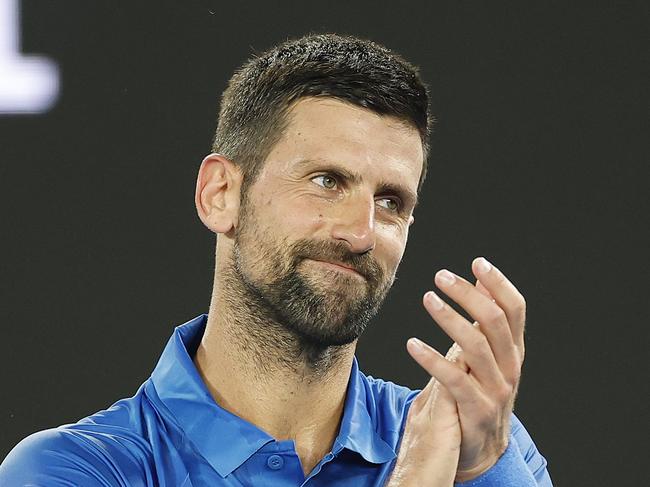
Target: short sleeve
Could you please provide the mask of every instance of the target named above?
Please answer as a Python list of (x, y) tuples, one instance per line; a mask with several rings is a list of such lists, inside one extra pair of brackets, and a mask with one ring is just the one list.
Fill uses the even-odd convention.
[(96, 452), (91, 444), (85, 444), (84, 440), (68, 431), (59, 429), (49, 429), (30, 435), (13, 448), (0, 466), (0, 485), (15, 487), (71, 487), (75, 486), (94, 487), (110, 487), (127, 485), (116, 471)]

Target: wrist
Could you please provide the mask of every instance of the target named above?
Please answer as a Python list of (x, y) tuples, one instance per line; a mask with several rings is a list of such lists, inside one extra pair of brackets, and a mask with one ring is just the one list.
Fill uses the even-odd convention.
[(384, 487), (420, 487), (425, 485), (432, 487), (452, 487), (457, 469), (459, 452), (459, 448), (451, 448), (447, 450), (441, 449), (428, 449), (427, 455), (423, 455), (421, 450), (413, 449), (409, 452), (401, 451), (388, 481)]
[(496, 464), (507, 449), (509, 445), (509, 441), (507, 439), (506, 442), (501, 448), (501, 449), (483, 459), (470, 468), (459, 468), (456, 473), (455, 482), (460, 483), (467, 482), (473, 480), (486, 472)]

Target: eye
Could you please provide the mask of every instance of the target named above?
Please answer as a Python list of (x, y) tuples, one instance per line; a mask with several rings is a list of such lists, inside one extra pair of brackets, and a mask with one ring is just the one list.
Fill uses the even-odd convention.
[(337, 184), (337, 180), (333, 176), (327, 175), (323, 175), (317, 176), (311, 179), (313, 181), (318, 185), (323, 187), (327, 189), (334, 189)]
[[(378, 200), (377, 200), (380, 205), (381, 206), (391, 211), (396, 212), (399, 210), (400, 206), (398, 201), (397, 201), (393, 198), (382, 198)], [(386, 204), (381, 204), (384, 203)]]

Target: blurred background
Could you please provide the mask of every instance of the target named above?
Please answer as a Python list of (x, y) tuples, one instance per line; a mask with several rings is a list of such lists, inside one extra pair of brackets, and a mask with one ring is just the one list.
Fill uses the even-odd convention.
[(516, 411), (547, 460), (555, 485), (642, 485), (648, 427), (648, 84), (649, 3), (641, 1), (593, 2), (347, 1), (343, 2), (87, 1), (0, 0), (0, 460), (22, 438), (38, 430), (72, 422), (133, 394), (150, 373), (174, 327), (208, 311), (213, 275), (214, 236), (200, 223), (193, 204), (196, 176), (202, 157), (209, 152), (221, 92), (234, 70), (247, 58), (287, 38), (318, 31), (354, 34), (381, 42), (419, 66), (430, 87), (435, 126), (429, 172), (398, 279), (379, 317), (360, 340), (357, 357), (365, 373), (421, 389), (429, 378), (406, 353), (405, 341), (417, 335), (444, 353), (451, 343), (421, 306), (421, 295), (433, 286), (433, 274), (443, 266), (469, 278), (472, 258), (483, 254), (511, 278), (528, 302), (527, 355)]

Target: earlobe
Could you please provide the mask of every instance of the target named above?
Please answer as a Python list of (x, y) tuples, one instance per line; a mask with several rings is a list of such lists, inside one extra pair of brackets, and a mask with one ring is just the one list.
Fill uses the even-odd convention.
[(198, 215), (205, 226), (215, 233), (228, 233), (236, 224), (236, 220), (239, 208), (239, 196), (241, 185), (241, 173), (236, 165), (220, 154), (212, 153), (205, 157), (202, 162), (198, 173), (195, 196), (195, 203)]

